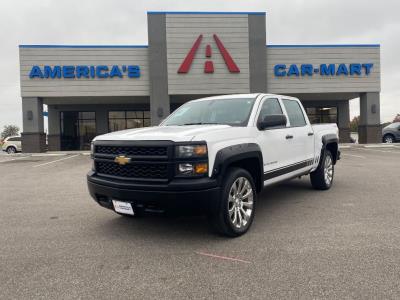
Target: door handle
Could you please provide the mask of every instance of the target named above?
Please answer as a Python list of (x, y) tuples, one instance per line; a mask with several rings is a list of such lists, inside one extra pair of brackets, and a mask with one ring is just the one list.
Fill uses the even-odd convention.
[(288, 135), (290, 134), (286, 135), (286, 139), (293, 139), (293, 135)]
[(309, 132), (308, 135), (309, 136), (313, 136), (315, 134), (313, 132)]

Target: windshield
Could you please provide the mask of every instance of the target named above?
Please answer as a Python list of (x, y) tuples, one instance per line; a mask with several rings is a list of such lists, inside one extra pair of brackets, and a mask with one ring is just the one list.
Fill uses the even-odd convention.
[(223, 99), (208, 100), (189, 102), (179, 108), (162, 124), (163, 126), (182, 125), (222, 124), (233, 126), (246, 126), (256, 98), (225, 98)]
[(396, 127), (400, 126), (400, 122), (397, 122), (390, 124), (386, 127), (389, 128), (398, 128)]

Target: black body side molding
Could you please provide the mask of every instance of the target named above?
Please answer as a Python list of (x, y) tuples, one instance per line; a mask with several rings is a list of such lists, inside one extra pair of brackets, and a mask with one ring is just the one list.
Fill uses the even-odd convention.
[(267, 180), (283, 175), (293, 172), (300, 169), (304, 168), (313, 164), (314, 159), (311, 159), (303, 161), (297, 163), (282, 167), (283, 168), (274, 169), (268, 172), (264, 173), (264, 181)]

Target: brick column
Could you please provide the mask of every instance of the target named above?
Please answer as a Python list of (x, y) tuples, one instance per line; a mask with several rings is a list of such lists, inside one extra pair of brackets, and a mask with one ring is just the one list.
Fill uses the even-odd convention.
[(363, 144), (370, 143), (382, 143), (382, 131), (380, 123), (380, 95), (378, 92), (360, 93), (360, 123), (358, 129), (359, 139), (359, 143)]
[(44, 132), (43, 109), (43, 102), (41, 98), (31, 97), (33, 98), (23, 97), (22, 100), (23, 124), (23, 132), (21, 133), (22, 139), (22, 152), (29, 153), (46, 152), (46, 135)]
[(166, 22), (166, 14), (148, 14), (148, 40), (149, 46), (148, 50), (149, 56), (150, 105), (151, 117), (151, 125), (157, 125), (170, 114), (170, 100), (168, 92), (168, 81), (167, 58)]

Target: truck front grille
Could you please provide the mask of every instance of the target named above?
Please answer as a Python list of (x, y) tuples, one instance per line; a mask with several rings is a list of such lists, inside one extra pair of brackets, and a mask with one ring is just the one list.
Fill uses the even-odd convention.
[(132, 164), (120, 165), (112, 161), (97, 161), (95, 165), (96, 165), (96, 171), (100, 174), (118, 177), (133, 179), (164, 179), (168, 178), (168, 165), (164, 163), (165, 164)]
[(95, 152), (101, 154), (119, 155), (121, 154), (129, 156), (167, 156), (167, 147), (159, 146), (145, 147), (147, 146), (118, 146), (100, 145), (96, 147)]
[[(100, 176), (106, 176), (124, 180), (150, 180), (169, 181), (170, 175), (174, 172), (172, 160), (173, 158), (173, 143), (168, 141), (133, 141), (135, 142), (125, 141), (116, 142), (108, 141), (95, 142), (94, 149), (95, 171)], [(128, 163), (122, 165), (115, 162), (115, 158), (119, 156), (124, 156), (131, 159)]]

